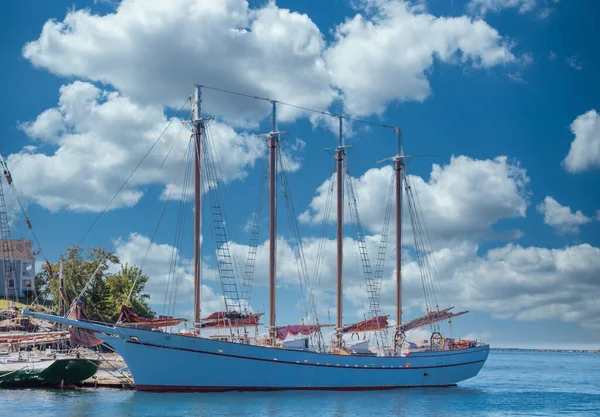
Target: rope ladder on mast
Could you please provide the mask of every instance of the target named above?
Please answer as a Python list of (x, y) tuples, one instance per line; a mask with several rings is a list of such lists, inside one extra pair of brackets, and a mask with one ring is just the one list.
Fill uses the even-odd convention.
[[(211, 231), (215, 240), (217, 265), (222, 289), (222, 294), (227, 312), (241, 312), (240, 294), (238, 290), (238, 285), (235, 275), (235, 267), (234, 260), (230, 253), (228, 237), (225, 218), (221, 205), (219, 190), (220, 185), (215, 166), (213, 144), (208, 134), (203, 135), (203, 156), (206, 180), (204, 183), (210, 198)], [(204, 131), (207, 133), (208, 129)]]

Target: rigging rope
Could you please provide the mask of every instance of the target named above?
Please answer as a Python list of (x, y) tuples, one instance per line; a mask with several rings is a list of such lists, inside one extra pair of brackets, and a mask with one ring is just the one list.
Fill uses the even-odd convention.
[(428, 257), (431, 256), (427, 252), (423, 236), (423, 223), (422, 218), (416, 206), (413, 188), (405, 176), (404, 178), (406, 185), (406, 192), (415, 247), (415, 253), (417, 262), (421, 276), (421, 281), (426, 304), (427, 313), (431, 312), (434, 307), (439, 310), (433, 282), (433, 278)]
[(113, 196), (108, 203), (100, 213), (95, 219), (79, 241), (76, 246), (80, 246), (88, 235), (108, 209), (112, 203), (145, 160), (169, 128), (173, 122), (177, 118), (184, 107), (190, 100), (190, 97), (188, 97), (177, 112), (175, 116), (171, 118), (167, 125), (145, 154), (140, 161), (126, 179)]
[[(260, 235), (260, 230), (262, 221), (262, 209), (265, 198), (265, 192), (267, 185), (269, 165), (267, 152), (266, 151), (263, 160), (263, 168), (262, 175), (260, 179), (259, 193), (256, 206), (252, 225), (250, 231), (250, 242), (245, 269), (244, 280), (242, 290), (242, 299), (244, 303), (244, 307), (248, 310), (250, 306), (250, 302), (252, 289), (252, 285), (255, 269), (256, 257)], [(264, 150), (268, 150), (267, 146)]]
[(265, 98), (253, 95), (246, 94), (220, 88), (212, 87), (204, 85), (200, 85), (200, 87), (207, 89), (221, 92), (248, 98), (271, 102), (275, 101), (279, 104), (313, 113), (339, 118), (341, 118), (351, 121), (365, 124), (387, 128), (395, 128), (395, 126), (386, 124), (369, 121), (362, 119), (358, 119), (343, 115), (336, 114), (325, 111), (313, 109), (305, 107), (268, 98)]
[[(203, 158), (206, 171), (206, 179), (204, 182), (207, 188), (211, 203), (211, 208), (210, 213), (212, 221), (211, 233), (216, 242), (216, 258), (225, 307), (227, 312), (240, 311), (240, 299), (238, 289), (238, 284), (234, 273), (235, 265), (234, 259), (230, 254), (225, 217), (220, 203), (219, 180), (215, 171), (213, 160), (212, 141), (205, 139), (203, 149)], [(205, 138), (211, 135), (201, 135)]]
[(374, 286), (370, 261), (366, 245), (364, 232), (358, 211), (357, 198), (354, 191), (354, 187), (347, 159), (344, 159), (344, 168), (346, 172), (347, 203), (349, 207), (351, 220), (356, 234), (356, 242), (366, 284), (369, 302), (370, 312), (374, 317), (379, 316), (379, 302)]
[[(299, 277), (301, 292), (303, 297), (306, 320), (309, 324), (314, 324), (319, 325), (319, 320), (314, 291), (309, 274), (302, 241), (298, 225), (296, 212), (294, 206), (290, 191), (290, 186), (285, 174), (285, 172), (290, 170), (289, 161), (283, 158), (284, 154), (281, 148), (281, 140), (280, 145), (277, 149), (280, 173), (283, 190), (285, 197), (289, 228), (292, 235), (292, 242), (295, 244), (292, 249), (296, 252), (296, 264)], [(317, 339), (317, 345), (320, 352), (324, 344), (324, 339), (320, 327), (314, 334)]]
[[(10, 228), (4, 200), (4, 195), (2, 183), (2, 179), (0, 177), (0, 220), (2, 231), (3, 242), (4, 270), (4, 274), (6, 282), (5, 289), (8, 289), (9, 278), (7, 272), (8, 270), (15, 281), (15, 289), (17, 280), (14, 275), (16, 268), (14, 259), (10, 247)], [(27, 226), (43, 258), (48, 266), (49, 262), (45, 254), (37, 236), (34, 230), (31, 222), (21, 201), (7, 164), (2, 155), (0, 153), (0, 166), (2, 167), (7, 183), (12, 190), (13, 196), (25, 220)], [(34, 305), (38, 300), (41, 294), (36, 294), (30, 305)], [(35, 276), (31, 278), (34, 284), (32, 288), (35, 292)], [(5, 297), (8, 301), (8, 291), (5, 291)]]
[(335, 173), (336, 167), (336, 163), (334, 158), (332, 158), (332, 172), (329, 178), (329, 183), (325, 206), (323, 212), (323, 217), (321, 225), (321, 232), (317, 247), (317, 255), (313, 275), (312, 291), (316, 294), (316, 302), (318, 305), (318, 294), (316, 291), (316, 286), (320, 287), (322, 275), (321, 266), (324, 259), (325, 249), (328, 242), (327, 234), (331, 218), (334, 190), (336, 179)]
[[(181, 252), (186, 234), (187, 228), (186, 226), (188, 217), (189, 210), (193, 196), (193, 164), (190, 152), (190, 159), (189, 168), (187, 174), (187, 189), (185, 183), (182, 192), (182, 204), (180, 204), (180, 216), (184, 218), (179, 223), (179, 240), (174, 244), (176, 245), (172, 253), (172, 262), (173, 274), (175, 281), (175, 287), (171, 293), (169, 302), (171, 306), (171, 316), (175, 316), (175, 312), (177, 301), (177, 296), (180, 282), (181, 282), (186, 271), (177, 268), (177, 262), (179, 258), (178, 254)], [(201, 245), (199, 257), (202, 259), (203, 251), (203, 245)]]
[(380, 243), (378, 253), (377, 261), (374, 274), (374, 277), (378, 286), (377, 291), (379, 295), (383, 276), (387, 246), (392, 207), (394, 202), (395, 180), (395, 173), (392, 169), (392, 173), (386, 201), (386, 205)]
[[(362, 265), (366, 288), (369, 301), (370, 313), (373, 317), (379, 317), (381, 314), (379, 303), (380, 296), (379, 291), (380, 285), (377, 279), (373, 276), (368, 251), (366, 245), (364, 232), (358, 209), (358, 198), (355, 192), (354, 181), (349, 169), (348, 159), (344, 159), (344, 168), (346, 172), (347, 186), (348, 191), (347, 195), (351, 218), (356, 234), (356, 244)], [(375, 340), (377, 345), (385, 346), (386, 339), (379, 329), (374, 331)]]
[[(216, 150), (216, 147), (210, 130), (207, 125), (206, 134), (206, 139), (213, 164), (213, 168), (216, 181), (216, 189), (220, 203), (230, 201), (227, 197), (225, 187), (221, 187), (221, 182), (225, 182), (222, 168), (221, 167), (221, 159)], [(240, 280), (242, 276), (241, 269), (241, 265), (234, 246), (230, 249), (233, 254), (233, 265), (235, 272), (235, 282), (237, 288), (242, 288), (242, 284)], [(236, 232), (236, 228), (228, 228), (227, 230), (232, 242), (239, 242), (239, 240)], [(228, 215), (227, 203), (222, 203), (220, 209), (222, 210), (224, 219), (230, 218)], [(241, 306), (238, 293), (238, 301), (240, 312), (241, 310)]]
[(8, 175), (10, 179), (8, 182), (14, 196), (15, 201), (16, 200), (20, 210), (24, 217), (26, 222), (26, 224), (32, 235), (41, 254), (45, 261), (47, 260), (42, 247), (37, 236), (34, 231), (31, 223), (28, 217), (25, 209), (21, 201), (15, 185), (10, 174), (8, 167), (4, 159), (0, 154), (0, 163)]
[[(186, 228), (185, 227), (189, 205), (189, 201), (192, 193), (192, 188), (193, 152), (189, 151), (192, 144), (191, 138), (188, 143), (187, 154), (187, 163), (182, 186), (179, 208), (175, 230), (176, 232), (174, 238), (169, 265), (169, 271), (167, 281), (167, 287), (165, 293), (165, 297), (163, 305), (163, 314), (175, 316), (175, 309), (179, 278), (177, 267), (179, 259), (178, 255), (181, 251)], [(174, 288), (171, 288), (171, 281), (174, 280)]]
[[(190, 147), (188, 142), (188, 146), (185, 151), (181, 162), (175, 174), (174, 179), (169, 190), (168, 194), (166, 198), (157, 223), (153, 231), (151, 238), (140, 266), (138, 270), (138, 273), (135, 278), (126, 300), (126, 304), (129, 304), (131, 298), (136, 284), (138, 279), (141, 274), (144, 264), (146, 260), (151, 247), (163, 217), (166, 210), (167, 204), (169, 201), (173, 190), (177, 181), (177, 179), (186, 159), (186, 157)], [(191, 143), (191, 137), (190, 140)]]
[[(418, 211), (421, 215), (422, 221), (425, 240), (427, 251), (430, 255), (429, 258), (433, 264), (432, 267), (434, 276), (438, 276), (438, 270), (439, 270), (436, 257), (434, 255), (433, 247), (428, 230), (425, 225), (424, 219), (422, 214), (423, 212), (421, 206), (418, 192), (414, 191), (415, 200)], [(447, 296), (446, 292), (441, 283), (441, 280), (437, 279), (435, 281), (436, 285), (437, 283), (438, 289), (447, 303)], [(411, 177), (409, 181), (413, 184), (412, 189), (415, 190), (414, 184)], [(406, 171), (406, 165), (405, 168)]]

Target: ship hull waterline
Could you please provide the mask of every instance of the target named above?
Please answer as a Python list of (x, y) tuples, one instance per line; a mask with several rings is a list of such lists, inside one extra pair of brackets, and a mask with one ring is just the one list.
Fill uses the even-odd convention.
[(104, 333), (100, 337), (120, 354), (128, 367), (138, 391), (195, 391), (199, 392), (277, 390), (378, 390), (398, 388), (451, 386), (477, 375), (488, 357), (489, 345), (457, 350), (414, 352), (405, 357), (388, 357), (328, 354), (241, 344), (175, 334), (115, 326), (107, 326), (25, 311), (35, 317)]

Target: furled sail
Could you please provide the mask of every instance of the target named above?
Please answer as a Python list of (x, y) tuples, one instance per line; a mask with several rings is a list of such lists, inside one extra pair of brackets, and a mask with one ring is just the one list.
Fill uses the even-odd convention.
[[(70, 342), (79, 344), (90, 347), (99, 345), (104, 342), (95, 336), (93, 331), (71, 326), (69, 330), (70, 334)], [(90, 321), (83, 309), (83, 302), (79, 300), (74, 300), (71, 306), (71, 310), (68, 316), (69, 319), (80, 321)]]
[(380, 330), (384, 329), (388, 327), (388, 316), (386, 315), (379, 316), (364, 320), (360, 322), (345, 326), (342, 329), (342, 333), (353, 333)]
[(134, 313), (130, 307), (123, 305), (121, 308), (121, 312), (120, 325), (127, 326), (132, 326), (136, 325), (140, 326), (163, 327), (167, 327), (176, 326), (187, 319), (179, 318), (166, 317), (155, 319), (143, 318)]
[(236, 327), (257, 326), (259, 322), (262, 313), (243, 314), (236, 311), (229, 312), (215, 312), (203, 319), (201, 326), (203, 328), (223, 328)]
[(401, 326), (401, 330), (406, 332), (407, 331), (446, 320), (468, 313), (468, 311), (464, 311), (456, 313), (449, 311), (454, 307), (450, 307), (437, 311), (432, 311), (427, 313), (423, 316), (405, 323)]
[(308, 335), (319, 331), (321, 326), (317, 325), (289, 325), (287, 326), (277, 327), (277, 335), (278, 339), (283, 340), (289, 335), (295, 336), (299, 334)]

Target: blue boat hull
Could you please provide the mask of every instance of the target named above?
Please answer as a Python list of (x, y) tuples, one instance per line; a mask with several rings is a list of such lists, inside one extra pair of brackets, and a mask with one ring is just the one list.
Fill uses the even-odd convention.
[(138, 329), (101, 325), (38, 313), (25, 310), (23, 314), (59, 323), (92, 330), (119, 353), (127, 364), (138, 390), (153, 391), (188, 391), (325, 390), (368, 390), (415, 387), (451, 386), (477, 375), (488, 357), (490, 345), (480, 345), (467, 349), (421, 352), (414, 352), (405, 357), (388, 357), (328, 354), (249, 345)]
[(149, 391), (185, 391), (276, 390), (305, 389), (318, 390), (354, 390), (387, 389), (405, 387), (451, 386), (477, 375), (488, 357), (489, 346), (485, 345), (461, 350), (412, 353), (406, 357), (385, 357), (327, 354), (239, 344), (199, 338), (144, 331), (127, 330), (123, 334), (105, 339), (123, 358), (128, 365), (138, 390)]

